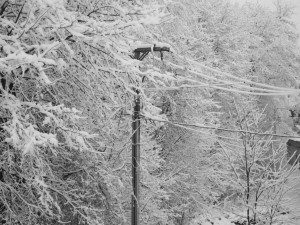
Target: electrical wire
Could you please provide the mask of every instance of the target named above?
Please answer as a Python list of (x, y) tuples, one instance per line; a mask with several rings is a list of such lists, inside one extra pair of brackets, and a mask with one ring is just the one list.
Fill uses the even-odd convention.
[[(180, 58), (191, 63), (192, 64), (197, 65), (192, 69), (186, 67), (180, 66), (171, 62), (167, 62), (168, 65), (174, 68), (186, 71), (191, 74), (206, 80), (218, 82), (220, 84), (214, 84), (201, 82), (201, 81), (190, 78), (180, 76), (180, 77), (177, 76), (181, 82), (186, 81), (200, 85), (200, 86), (195, 85), (185, 86), (191, 88), (197, 88), (205, 86), (216, 89), (243, 94), (272, 96), (296, 94), (300, 94), (300, 90), (289, 88), (278, 87), (270, 85), (260, 83), (252, 81), (232, 75), (226, 72), (221, 71), (204, 65), (200, 63), (182, 57), (177, 55), (179, 59)], [(210, 71), (213, 73), (212, 75), (207, 75), (202, 72), (197, 71), (196, 68), (200, 67)], [(172, 87), (166, 87), (165, 90), (173, 90), (177, 88), (184, 88), (183, 84), (182, 86)], [(233, 87), (229, 88), (223, 87), (218, 86), (220, 85), (227, 85), (235, 86)], [(234, 79), (234, 81), (230, 81), (223, 79), (227, 77), (228, 78)], [(248, 85), (252, 85), (258, 86), (254, 88)], [(213, 74), (218, 74), (214, 76)], [(249, 84), (245, 86), (244, 84)]]
[[(216, 130), (229, 132), (236, 133), (246, 133), (256, 135), (271, 136), (285, 138), (300, 138), (300, 136), (286, 135), (282, 134), (266, 133), (254, 132), (256, 131), (243, 130), (237, 129), (237, 130), (225, 128), (216, 127), (212, 126), (197, 124), (180, 123), (180, 122), (171, 121), (155, 118), (148, 117), (144, 115), (142, 116), (145, 117), (148, 119), (153, 120), (159, 122), (163, 122), (176, 126), (183, 128), (189, 129), (189, 130), (208, 135), (212, 135), (214, 134), (204, 132), (193, 128), (207, 129), (212, 130)], [(226, 137), (220, 136), (220, 137), (228, 139), (228, 137)], [(235, 140), (237, 139), (229, 138)]]
[[(185, 60), (202, 68), (204, 68), (220, 75), (241, 81), (246, 83), (271, 89), (280, 90), (284, 91), (295, 90), (295, 89), (279, 87), (266, 84), (264, 84), (256, 82), (246, 79), (238, 77), (226, 72), (223, 72), (217, 69), (212, 68), (202, 64), (202, 63), (197, 62), (190, 59), (185, 58), (183, 59)], [(184, 58), (181, 56), (177, 55), (176, 55), (178, 57), (182, 59)], [(300, 90), (297, 90), (298, 93), (300, 93)]]

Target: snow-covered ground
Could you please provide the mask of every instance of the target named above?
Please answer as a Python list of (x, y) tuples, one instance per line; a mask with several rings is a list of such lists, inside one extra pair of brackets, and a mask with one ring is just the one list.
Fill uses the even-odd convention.
[[(212, 225), (210, 224), (219, 225), (233, 225), (235, 224), (230, 221), (234, 221), (235, 216), (230, 216), (230, 218), (229, 219), (227, 214), (226, 219), (223, 214), (218, 211), (214, 212), (212, 210), (210, 218), (205, 217), (201, 215), (200, 215), (193, 220), (190, 224), (191, 225)], [(297, 185), (293, 187), (292, 191), (288, 194), (289, 201), (287, 203), (294, 209), (291, 213), (293, 218), (296, 219), (294, 222), (285, 221), (284, 217), (280, 219), (283, 219), (284, 223), (280, 222), (279, 224), (282, 225), (300, 225), (300, 183), (297, 184)], [(291, 176), (290, 185), (300, 180), (300, 170), (296, 170), (292, 177)], [(274, 225), (278, 224), (276, 222), (276, 224), (272, 224)]]

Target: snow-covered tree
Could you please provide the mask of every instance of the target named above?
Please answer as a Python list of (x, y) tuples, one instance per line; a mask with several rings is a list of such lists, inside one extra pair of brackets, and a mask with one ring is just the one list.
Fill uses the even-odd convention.
[[(263, 121), (268, 127), (275, 118), (281, 123), (272, 130), (277, 133), (291, 132), (287, 125), (287, 112), (278, 112), (277, 107), (284, 108), (297, 98), (274, 98), (268, 96), (278, 94), (284, 96), (296, 92), (285, 87), (292, 87), (299, 68), (295, 44), (296, 36), (292, 27), (286, 19), (286, 11), (281, 7), (277, 14), (248, 5), (241, 7), (217, 0), (185, 1), (95, 0), (5, 0), (0, 3), (0, 153), (1, 157), (0, 184), (0, 215), (7, 224), (61, 224), (69, 221), (74, 224), (128, 224), (130, 219), (131, 181), (131, 118), (136, 90), (139, 90), (142, 105), (141, 166), (141, 224), (186, 224), (210, 207), (221, 190), (214, 185), (207, 172), (214, 168), (212, 158), (223, 152), (219, 145), (220, 136), (235, 137), (232, 133), (214, 132), (219, 125), (231, 129), (239, 129), (238, 117), (229, 114), (236, 107), (233, 100), (238, 99), (238, 108), (246, 108), (249, 101), (253, 102), (255, 111), (264, 108), (268, 118)], [(143, 61), (134, 60), (133, 49), (146, 45), (151, 47), (151, 51)], [(155, 45), (172, 45), (172, 51), (162, 56), (152, 51)], [(260, 149), (269, 148), (269, 141), (264, 139)], [(196, 128), (185, 124), (203, 125)], [(265, 97), (255, 97), (260, 93)]]
[[(31, 0), (1, 1), (0, 51), (1, 84), (0, 88), (1, 138), (1, 217), (8, 224), (38, 224), (61, 223), (69, 221), (73, 224), (83, 223), (88, 224), (127, 224), (130, 217), (130, 208), (131, 190), (130, 175), (130, 156), (131, 118), (126, 115), (131, 112), (134, 93), (133, 88), (140, 88), (142, 77), (148, 74), (139, 70), (140, 62), (131, 58), (133, 48), (137, 46), (140, 34), (151, 39), (144, 26), (158, 22), (164, 15), (163, 8), (159, 5), (148, 4), (137, 1), (71, 1)], [(145, 148), (142, 168), (148, 195), (149, 200), (144, 207), (148, 218), (153, 221), (164, 221), (164, 213), (158, 217), (161, 196), (166, 196), (155, 185), (157, 178), (153, 171), (159, 166), (158, 145), (152, 140)], [(148, 95), (141, 93), (145, 100), (144, 111), (149, 114), (157, 114), (158, 110), (151, 102)], [(145, 140), (150, 140), (155, 125), (147, 125), (143, 136)], [(149, 163), (151, 156), (153, 160)]]
[[(265, 126), (259, 128), (264, 132), (271, 127), (274, 134), (292, 134), (288, 109), (292, 98), (274, 96), (274, 91), (265, 92), (256, 82), (284, 87), (293, 87), (297, 78), (299, 70), (299, 56), (296, 44), (296, 35), (294, 25), (288, 21), (287, 14), (280, 18), (277, 12), (272, 12), (253, 4), (233, 5), (225, 1), (187, 1), (173, 1), (166, 7), (174, 19), (158, 26), (155, 32), (160, 34), (161, 41), (167, 41), (175, 48), (174, 60), (177, 66), (184, 65), (180, 68), (170, 64), (174, 68), (174, 72), (182, 83), (178, 82), (177, 85), (192, 88), (198, 88), (204, 91), (196, 93), (192, 91), (172, 92), (169, 97), (165, 97), (167, 105), (173, 106), (168, 111), (170, 120), (185, 122), (201, 125), (218, 125), (234, 130), (241, 130), (238, 125), (239, 119), (236, 114), (231, 113), (236, 108), (259, 112), (263, 110), (266, 115), (262, 121)], [(202, 139), (208, 140), (203, 130), (197, 128), (197, 135), (193, 136), (186, 128), (168, 125), (165, 135), (167, 153), (174, 151), (174, 156), (170, 161), (175, 163), (175, 169), (180, 161), (192, 168), (193, 173), (201, 174), (201, 182), (206, 181), (208, 185), (211, 180), (206, 180), (207, 168), (213, 167), (215, 162), (212, 156), (220, 151), (217, 139), (223, 140), (222, 136), (235, 139), (237, 134), (220, 131), (210, 137), (211, 142), (203, 148), (202, 143), (197, 144), (195, 156), (193, 148), (187, 144)], [(184, 93), (192, 93), (188, 99), (196, 97), (200, 102), (203, 97), (210, 107), (203, 103), (197, 106), (204, 109), (204, 113), (197, 110), (191, 110), (186, 105), (180, 111), (181, 117), (174, 116), (179, 100)], [(274, 150), (279, 158), (285, 157), (286, 148), (273, 145)], [(210, 189), (211, 194), (207, 199), (206, 206), (212, 203), (211, 197), (218, 192), (218, 183)], [(205, 123), (205, 115), (209, 110), (215, 123)], [(175, 192), (184, 191), (183, 179)], [(200, 196), (205, 196), (206, 190), (199, 185)], [(183, 118), (184, 109), (188, 109), (189, 119)], [(206, 167), (200, 166), (203, 159), (210, 166)], [(219, 167), (220, 173), (225, 168)], [(185, 138), (177, 140), (176, 136)], [(185, 157), (192, 155), (191, 160)], [(252, 57), (260, 57), (257, 61)], [(184, 193), (192, 193), (190, 189)], [(233, 80), (232, 73), (237, 78)], [(193, 160), (199, 164), (194, 165)], [(249, 79), (254, 83), (248, 83)]]
[(249, 110), (237, 108), (232, 114), (238, 116), (237, 125), (240, 129), (240, 132), (236, 133), (227, 140), (218, 140), (218, 146), (219, 150), (214, 156), (215, 163), (211, 172), (211, 178), (222, 194), (216, 197), (218, 203), (220, 203), (228, 210), (238, 214), (246, 220), (248, 224), (257, 223), (277, 224), (277, 222), (288, 221), (288, 215), (291, 211), (288, 196), (295, 182), (299, 182), (298, 179), (293, 180), (294, 172), (299, 167), (296, 165), (289, 165), (286, 155), (286, 150), (285, 139), (272, 135), (272, 125), (266, 124), (265, 115), (257, 109), (253, 108)]

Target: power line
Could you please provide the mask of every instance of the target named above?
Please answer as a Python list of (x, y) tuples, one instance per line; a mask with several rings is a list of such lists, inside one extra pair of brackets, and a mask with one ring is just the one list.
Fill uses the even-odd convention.
[[(173, 90), (177, 88), (197, 88), (207, 86), (205, 87), (212, 88), (232, 92), (243, 94), (255, 95), (266, 96), (273, 96), (295, 94), (300, 94), (300, 90), (289, 88), (279, 87), (260, 83), (249, 80), (232, 75), (229, 73), (218, 70), (204, 65), (198, 62), (187, 59), (177, 55), (175, 55), (179, 58), (185, 61), (192, 62), (190, 63), (196, 66), (191, 69), (185, 66), (180, 66), (176, 64), (171, 62), (167, 62), (168, 65), (174, 68), (182, 70), (201, 78), (210, 81), (214, 81), (219, 82), (214, 84), (203, 82), (190, 78), (179, 76), (176, 77), (178, 81), (185, 81), (198, 84), (199, 85), (185, 85), (173, 87), (165, 87), (160, 89)], [(200, 67), (210, 71), (215, 74), (208, 75), (196, 70)], [(234, 86), (230, 88), (224, 87), (220, 87), (221, 84), (222, 86), (227, 85)], [(228, 78), (235, 79), (232, 81), (227, 81)], [(256, 85), (258, 87), (252, 87)], [(155, 89), (150, 90), (156, 90)]]
[[(260, 83), (256, 82), (246, 79), (235, 76), (229, 73), (218, 70), (202, 64), (202, 63), (197, 62), (190, 59), (184, 58), (183, 57), (176, 54), (177, 57), (189, 62), (196, 65), (200, 67), (211, 71), (212, 72), (216, 73), (220, 76), (222, 75), (225, 77), (231, 78), (240, 81), (250, 84), (267, 88), (272, 89), (284, 91), (289, 91), (294, 90), (295, 92), (295, 89), (280, 87)], [(300, 94), (300, 90), (296, 90), (298, 94), (299, 92)]]
[[(239, 130), (241, 129), (235, 130), (233, 129), (223, 128), (211, 126), (196, 124), (192, 124), (184, 123), (173, 121), (164, 120), (156, 118), (148, 117), (144, 115), (143, 116), (151, 120), (168, 123), (172, 125), (184, 128), (188, 128), (196, 132), (199, 132), (199, 130), (193, 129), (191, 129), (191, 127), (205, 129), (217, 130), (229, 132), (238, 133), (245, 133), (257, 135), (270, 136), (285, 138), (300, 138), (300, 136), (286, 135), (282, 134), (264, 133), (252, 131), (244, 130)], [(207, 135), (211, 135), (212, 134), (206, 133)], [(200, 133), (204, 133), (202, 132), (200, 131)]]

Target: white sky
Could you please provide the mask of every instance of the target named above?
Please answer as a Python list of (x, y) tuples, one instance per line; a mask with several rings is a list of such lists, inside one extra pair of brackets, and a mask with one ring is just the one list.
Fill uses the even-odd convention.
[[(294, 12), (295, 14), (292, 19), (296, 23), (298, 32), (300, 35), (300, 0), (281, 0), (281, 2), (284, 2), (289, 3), (293, 6), (295, 7)], [(273, 9), (275, 8), (274, 3), (277, 0), (232, 0), (230, 1), (242, 3), (245, 2), (257, 2), (260, 4), (270, 8)], [(300, 46), (300, 40), (299, 38), (298, 43)]]

